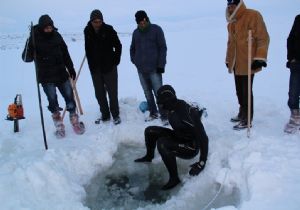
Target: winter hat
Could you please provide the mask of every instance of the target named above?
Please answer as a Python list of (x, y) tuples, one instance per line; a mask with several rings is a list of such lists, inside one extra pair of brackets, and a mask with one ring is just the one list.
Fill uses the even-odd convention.
[(171, 85), (164, 85), (160, 87), (157, 92), (157, 103), (160, 104), (170, 104), (168, 105), (174, 104), (177, 100), (176, 93), (174, 89)]
[(232, 5), (233, 4), (238, 5), (240, 2), (240, 0), (227, 0), (227, 5)]
[(41, 29), (43, 29), (48, 26), (50, 26), (54, 27), (54, 25), (53, 21), (50, 17), (49, 15), (45, 14), (46, 15), (42, 15), (39, 19), (38, 24)]
[(136, 23), (139, 24), (139, 22), (143, 21), (145, 18), (148, 23), (149, 21), (149, 19), (145, 11), (141, 10), (140, 10), (136, 12), (135, 17)]
[(101, 19), (99, 20), (103, 21), (103, 16), (100, 10), (96, 9), (92, 11), (90, 15), (90, 21), (92, 21), (96, 19)]

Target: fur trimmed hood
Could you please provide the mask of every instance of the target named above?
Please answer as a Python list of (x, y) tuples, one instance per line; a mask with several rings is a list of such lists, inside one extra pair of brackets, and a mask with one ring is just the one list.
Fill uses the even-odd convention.
[(233, 13), (234, 14), (229, 15), (228, 11), (228, 7), (226, 7), (225, 16), (228, 23), (235, 21), (241, 14), (245, 9), (247, 9), (245, 4), (243, 0), (240, 0), (240, 1), (235, 10)]

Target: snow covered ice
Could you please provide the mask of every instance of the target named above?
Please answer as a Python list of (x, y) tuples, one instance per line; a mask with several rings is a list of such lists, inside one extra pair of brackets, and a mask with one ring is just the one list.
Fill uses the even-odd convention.
[[(0, 209), (7, 210), (31, 209), (29, 210), (94, 209), (109, 208), (122, 209), (201, 209), (211, 201), (221, 188), (221, 192), (208, 209), (231, 210), (239, 209), (244, 210), (298, 210), (300, 205), (300, 131), (294, 135), (284, 134), (283, 129), (289, 118), (289, 110), (287, 106), (289, 71), (285, 68), (286, 56), (286, 40), (295, 17), (299, 12), (299, 0), (245, 1), (247, 7), (259, 10), (263, 15), (271, 39), (268, 60), (268, 67), (256, 76), (254, 82), (254, 119), (250, 138), (247, 138), (246, 131), (233, 131), (230, 117), (236, 115), (238, 107), (235, 93), (233, 76), (228, 74), (224, 64), (227, 36), (225, 13), (226, 1), (180, 1), (175, 4), (172, 0), (158, 1), (97, 1), (93, 0), (76, 2), (54, 0), (50, 2), (22, 1), (11, 0), (2, 3), (0, 9), (0, 102), (0, 115), (3, 119), (0, 124)], [(71, 125), (65, 119), (66, 131), (66, 138), (58, 141), (53, 134), (55, 129), (47, 108), (47, 99), (42, 91), (42, 99), (49, 150), (44, 150), (35, 79), (34, 65), (23, 63), (21, 56), (30, 23), (36, 23), (40, 15), (47, 13), (53, 18), (55, 25), (64, 36), (77, 71), (84, 55), (83, 29), (88, 20), (90, 12), (97, 7), (103, 12), (105, 22), (112, 24), (119, 34), (123, 47), (121, 62), (118, 68), (120, 108), (122, 123), (116, 127), (112, 122), (95, 125), (94, 120), (100, 116), (88, 67), (84, 64), (77, 86), (84, 112), (80, 117), (86, 127), (86, 134), (79, 136), (73, 133)], [(144, 122), (145, 115), (138, 110), (138, 105), (144, 98), (135, 67), (130, 63), (129, 52), (132, 32), (136, 26), (133, 13), (143, 8), (148, 14), (151, 21), (160, 25), (164, 30), (168, 47), (166, 72), (163, 76), (164, 83), (173, 85), (179, 98), (195, 102), (207, 108), (208, 116), (203, 122), (210, 140), (208, 160), (205, 170), (198, 177), (189, 177), (188, 166), (196, 160), (178, 160), (179, 172), (182, 184), (173, 190), (160, 195), (155, 187), (159, 188), (167, 179), (167, 173), (158, 154), (150, 165), (138, 165), (132, 161), (144, 153), (144, 127), (153, 124)], [(23, 103), (26, 119), (20, 122), (20, 132), (14, 134), (12, 122), (4, 120), (7, 114), (7, 106), (12, 103), (16, 94), (22, 94)], [(118, 196), (127, 197), (113, 206)], [(62, 98), (59, 98), (61, 106), (64, 106)], [(106, 199), (102, 204), (96, 201)], [(160, 125), (159, 120), (152, 123)], [(104, 190), (99, 195), (98, 189)], [(149, 183), (151, 189), (146, 190)]]

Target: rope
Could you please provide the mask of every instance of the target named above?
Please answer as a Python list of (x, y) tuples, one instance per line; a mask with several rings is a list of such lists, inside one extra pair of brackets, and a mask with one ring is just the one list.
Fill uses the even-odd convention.
[(210, 202), (209, 201), (206, 205), (202, 210), (204, 210), (208, 208), (216, 199), (221, 192), (222, 190), (227, 177), (228, 171), (230, 170), (227, 170), (224, 176), (223, 182), (222, 182), (220, 187), (218, 191)]

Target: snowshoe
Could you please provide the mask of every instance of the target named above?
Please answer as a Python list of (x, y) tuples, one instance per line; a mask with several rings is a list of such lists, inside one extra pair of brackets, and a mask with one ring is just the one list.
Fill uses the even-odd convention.
[(76, 134), (80, 135), (84, 133), (85, 131), (85, 127), (84, 123), (79, 121), (79, 117), (78, 114), (74, 113), (73, 113), (71, 114), (70, 115), (70, 121), (73, 128), (73, 130)]
[(56, 129), (55, 133), (54, 133), (57, 138), (61, 138), (65, 137), (65, 127), (64, 125), (59, 111), (52, 113), (52, 118)]

